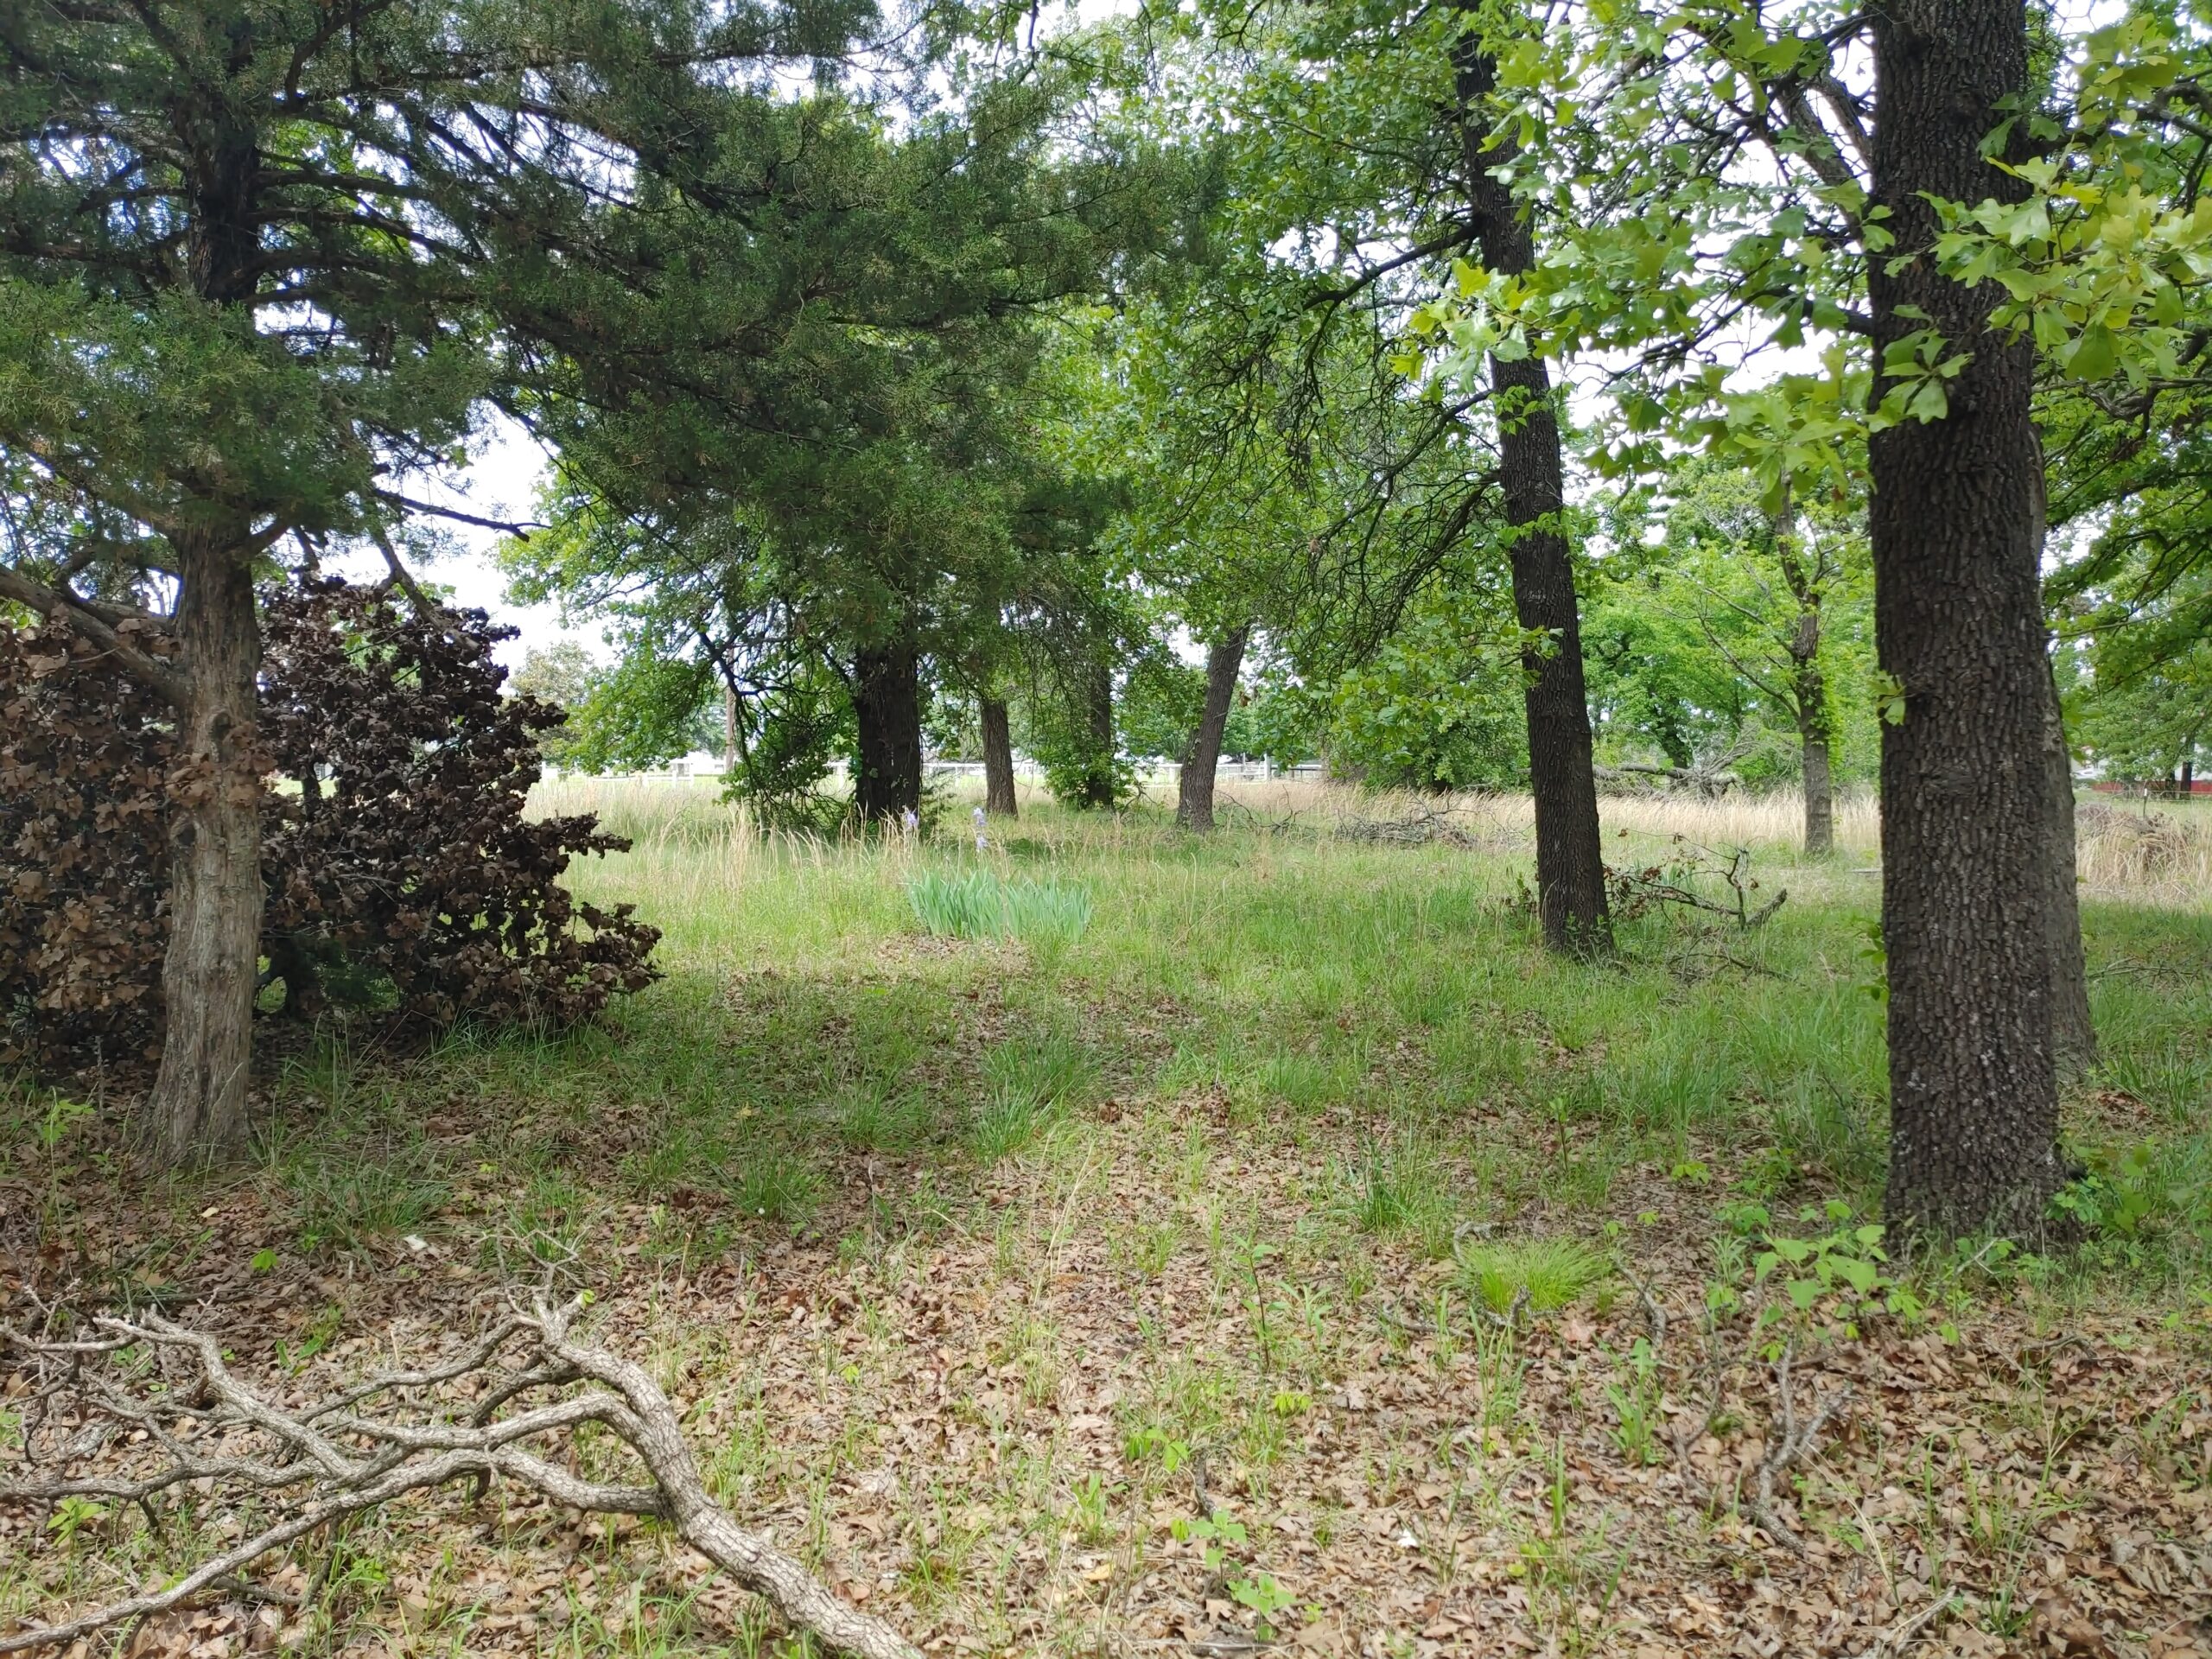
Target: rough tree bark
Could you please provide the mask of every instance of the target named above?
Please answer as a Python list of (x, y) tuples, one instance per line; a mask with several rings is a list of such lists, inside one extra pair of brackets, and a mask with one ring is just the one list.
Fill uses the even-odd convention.
[(989, 816), (1011, 819), (1019, 817), (1007, 706), (1003, 701), (986, 697), (980, 703), (986, 791), (985, 810)]
[(1891, 1122), (1886, 1214), (1901, 1233), (1942, 1236), (1985, 1227), (2034, 1235), (2061, 1180), (2053, 1044), (2050, 945), (2049, 684), (2038, 576), (2041, 463), (2030, 406), (2033, 346), (1988, 330), (1996, 286), (1962, 287), (1939, 274), (1929, 251), (1940, 226), (1930, 200), (2018, 200), (2024, 187), (1985, 161), (1981, 148), (2027, 84), (2027, 35), (2022, 0), (1892, 0), (1872, 10), (1877, 110), (1872, 195), (1896, 238), (1894, 254), (1872, 263), (1869, 279), (1877, 353), (1925, 327), (1971, 359), (1950, 386), (1945, 418), (1898, 423), (1872, 437), (1871, 525), (1879, 662), (1903, 696), (1902, 720), (1884, 725), (1882, 761), (1883, 930), (1887, 956)]
[[(1499, 473), (1512, 539), (1510, 558), (1515, 606), (1520, 625), (1546, 642), (1524, 654), (1525, 702), (1535, 824), (1538, 899), (1544, 938), (1551, 949), (1581, 956), (1604, 954), (1611, 944), (1573, 570), (1562, 525), (1565, 503), (1560, 442), (1548, 371), (1541, 359), (1530, 356), (1510, 362), (1492, 359), (1491, 372), (1498, 428)], [(1469, 205), (1485, 267), (1502, 275), (1519, 275), (1535, 269), (1534, 234), (1497, 169), (1510, 162), (1517, 149), (1510, 137), (1492, 144), (1483, 108), (1497, 81), (1496, 60), (1470, 33), (1454, 48), (1454, 65)]]
[(1209, 647), (1205, 696), (1199, 720), (1186, 745), (1179, 781), (1177, 823), (1184, 828), (1203, 832), (1213, 829), (1216, 774), (1249, 631), (1249, 626), (1240, 626)]
[(168, 941), (162, 976), (165, 1025), (162, 1059), (149, 1108), (166, 1161), (179, 1165), (199, 1154), (233, 1152), (245, 1144), (253, 1002), (257, 988), (264, 893), (260, 866), (261, 767), (255, 741), (259, 630), (249, 563), (226, 540), (211, 537), (175, 537), (180, 581), (176, 626), (188, 697), (179, 714), (182, 772), (175, 823)]
[(1093, 749), (1093, 759), (1084, 784), (1080, 804), (1089, 808), (1106, 810), (1115, 805), (1113, 693), (1111, 666), (1102, 660), (1086, 668), (1082, 689), (1086, 718)]
[[(257, 987), (263, 905), (255, 682), (261, 656), (249, 528), (226, 514), (168, 532), (179, 587), (174, 627), (179, 646), (181, 808), (174, 826), (168, 939), (162, 973), (165, 1027), (162, 1058), (148, 1109), (162, 1156), (171, 1164), (238, 1152), (246, 1141), (252, 1007)], [(186, 263), (191, 286), (203, 301), (232, 312), (246, 330), (259, 252), (255, 193), (261, 164), (251, 132), (213, 110), (198, 110), (188, 120), (195, 211), (186, 237)]]
[(1824, 728), (1808, 726), (1801, 728), (1802, 760), (1805, 800), (1805, 850), (1808, 856), (1825, 856), (1834, 850), (1834, 791), (1829, 741)]
[(922, 762), (917, 655), (910, 645), (897, 644), (857, 652), (854, 681), (854, 702), (858, 734), (855, 800), (856, 811), (863, 824), (896, 819), (906, 810), (918, 811), (921, 799)]
[(1819, 660), (1821, 621), (1821, 594), (1794, 560), (1784, 558), (1783, 569), (1800, 607), (1796, 627), (1788, 644), (1791, 666), (1791, 698), (1800, 734), (1805, 819), (1805, 850), (1808, 855), (1825, 856), (1834, 848), (1834, 791), (1831, 761), (1832, 717), (1824, 672)]

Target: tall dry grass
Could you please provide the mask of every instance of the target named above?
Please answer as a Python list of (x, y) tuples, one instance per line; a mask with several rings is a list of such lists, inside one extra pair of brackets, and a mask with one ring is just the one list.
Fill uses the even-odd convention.
[[(744, 805), (723, 801), (710, 780), (571, 778), (541, 785), (531, 799), (535, 813), (596, 812), (604, 829), (632, 839), (659, 896), (684, 902), (807, 867), (820, 869), (842, 860), (857, 846), (760, 828)], [(1305, 779), (1222, 784), (1217, 803), (1229, 828), (1332, 836), (1380, 823), (1431, 823), (1484, 850), (1506, 855), (1525, 855), (1533, 836), (1533, 804), (1525, 795), (1478, 794), (1436, 797)], [(2082, 803), (2078, 818), (2078, 873), (2087, 896), (2180, 909), (2212, 908), (2212, 802), (2129, 802), (2096, 797)], [(1658, 859), (1673, 848), (1750, 849), (1765, 864), (1802, 863), (1803, 801), (1794, 791), (1704, 799), (1683, 795), (1601, 798), (1600, 814), (1612, 862)], [(1161, 810), (1103, 816), (1061, 812), (1033, 793), (1023, 800), (1024, 823), (996, 836), (1046, 833), (1065, 850), (1100, 855), (1147, 850), (1173, 832)], [(1866, 873), (1879, 861), (1879, 804), (1869, 795), (1839, 799), (1834, 817), (1838, 855), (1826, 872), (1840, 880)], [(963, 820), (981, 793), (957, 785), (946, 796), (952, 818)], [(889, 850), (893, 862), (914, 851), (894, 842)]]

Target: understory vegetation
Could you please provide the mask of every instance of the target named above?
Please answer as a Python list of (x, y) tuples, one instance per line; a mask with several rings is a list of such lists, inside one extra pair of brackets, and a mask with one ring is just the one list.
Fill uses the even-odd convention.
[[(1034, 804), (990, 848), (762, 838), (708, 793), (669, 785), (543, 791), (636, 841), (632, 855), (576, 872), (580, 897), (650, 907), (665, 976), (597, 1028), (448, 1039), (429, 1052), (381, 1052), (328, 1025), (275, 1070), (250, 1166), (151, 1185), (128, 1178), (113, 1122), (64, 1094), (18, 1086), (1, 1179), (8, 1268), (44, 1300), (165, 1309), (226, 1332), (233, 1365), (285, 1389), (440, 1349), (530, 1284), (591, 1290), (599, 1337), (651, 1364), (720, 1499), (930, 1651), (1077, 1654), (1281, 1640), (1340, 1653), (2059, 1652), (2082, 1620), (2126, 1653), (2195, 1652), (2212, 1491), (2212, 1145), (2200, 1109), (2212, 1079), (2212, 910), (2159, 884), (2212, 835), (2188, 806), (2161, 810), (2170, 853), (2143, 860), (2085, 834), (2085, 930), (2102, 1058), (2067, 1090), (2063, 1122), (2089, 1243), (2040, 1255), (1983, 1238), (1903, 1261), (1874, 1223), (1885, 1166), (1883, 1018), (1866, 814), (1840, 815), (1839, 859), (1804, 860), (1785, 810), (1757, 838), (1758, 806), (1607, 802), (1609, 861), (1728, 901), (1703, 847), (1746, 845), (1757, 896), (1789, 894), (1763, 925), (1665, 901), (1621, 910), (1618, 958), (1585, 964), (1545, 951), (1525, 893), (1526, 804), (1470, 799), (1440, 808), (1279, 785), (1200, 841), (1146, 808), (1107, 819)], [(653, 1523), (585, 1518), (515, 1491), (451, 1488), (353, 1520), (260, 1576), (276, 1596), (149, 1624), (138, 1645), (286, 1642), (309, 1654), (796, 1652), (776, 1624)], [(0, 1614), (53, 1613), (172, 1570), (255, 1521), (251, 1503), (185, 1495), (149, 1515), (88, 1500), (0, 1519)], [(1375, 825), (1424, 822), (1451, 832), (1383, 838)]]

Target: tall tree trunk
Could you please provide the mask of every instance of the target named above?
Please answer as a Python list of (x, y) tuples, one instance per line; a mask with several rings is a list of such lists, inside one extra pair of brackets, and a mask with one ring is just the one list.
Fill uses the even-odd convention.
[(1793, 665), (1790, 688), (1801, 736), (1805, 823), (1805, 849), (1808, 856), (1826, 856), (1834, 848), (1834, 790), (1831, 763), (1832, 719), (1827, 685), (1818, 658), (1821, 618), (1817, 598), (1808, 587), (1800, 597), (1801, 609), (1795, 634), (1789, 643)]
[[(1515, 606), (1520, 626), (1546, 642), (1524, 654), (1525, 701), (1535, 823), (1538, 900), (1544, 938), (1551, 949), (1581, 956), (1604, 954), (1611, 944), (1573, 570), (1563, 526), (1565, 503), (1560, 442), (1547, 367), (1533, 354), (1511, 362), (1492, 359), (1491, 370), (1498, 435), (1500, 478), (1511, 538), (1510, 558)], [(1499, 275), (1521, 276), (1535, 269), (1533, 234), (1497, 169), (1510, 162), (1517, 149), (1510, 137), (1491, 145), (1482, 106), (1497, 84), (1497, 63), (1471, 33), (1454, 48), (1454, 62), (1469, 204), (1485, 267)]]
[(1249, 633), (1249, 625), (1236, 627), (1209, 648), (1205, 698), (1199, 721), (1186, 746), (1179, 782), (1177, 823), (1185, 829), (1206, 832), (1214, 827), (1214, 799), (1216, 779), (1224, 734)]
[(854, 701), (858, 735), (855, 801), (856, 811), (863, 824), (896, 819), (906, 810), (918, 811), (921, 798), (922, 764), (917, 655), (911, 646), (901, 644), (858, 652), (855, 660)]
[(1825, 856), (1833, 851), (1834, 842), (1834, 802), (1829, 740), (1825, 727), (1808, 727), (1802, 732), (1802, 747), (1805, 823), (1805, 849), (1808, 856)]
[(1796, 534), (1796, 519), (1789, 480), (1784, 480), (1781, 503), (1772, 519), (1777, 562), (1798, 608), (1795, 626), (1785, 645), (1791, 664), (1789, 690), (1800, 733), (1805, 818), (1805, 849), (1808, 856), (1826, 856), (1834, 848), (1834, 791), (1831, 762), (1832, 709), (1821, 657), (1822, 616), (1827, 588), (1826, 559), (1818, 557), (1808, 569)]
[(988, 697), (982, 700), (981, 716), (986, 790), (985, 810), (989, 816), (1011, 819), (1019, 817), (1007, 705), (1002, 701)]
[(736, 692), (726, 683), (722, 692), (723, 704), (723, 764), (726, 776), (734, 775), (739, 764), (738, 720)]
[[(168, 938), (163, 969), (164, 1048), (148, 1109), (163, 1158), (170, 1164), (238, 1152), (246, 1141), (252, 1020), (264, 901), (260, 862), (261, 763), (255, 736), (260, 639), (246, 528), (219, 512), (210, 522), (170, 535), (179, 588), (175, 625), (183, 683)], [(208, 108), (188, 108), (185, 122), (194, 200), (185, 237), (186, 275), (199, 299), (222, 310), (236, 331), (249, 335), (260, 244), (254, 200), (259, 162), (252, 130)]]
[(2050, 1011), (2054, 1060), (2062, 1077), (2080, 1071), (2094, 1060), (2096, 1042), (2087, 983), (2085, 954), (2080, 923), (2076, 836), (2076, 810), (2071, 761), (2054, 671), (2046, 661), (2045, 743), (2046, 764), (2044, 887), (2051, 981)]
[(2027, 83), (2026, 29), (2022, 0), (1891, 0), (1872, 10), (1877, 107), (1873, 203), (1888, 213), (1896, 248), (1869, 270), (1878, 363), (1891, 344), (1929, 326), (1970, 360), (1950, 386), (1945, 418), (1897, 423), (1871, 439), (1872, 532), (1878, 658), (1903, 696), (1903, 717), (1882, 732), (1883, 930), (1887, 956), (1891, 1121), (1886, 1213), (1900, 1232), (1945, 1236), (1984, 1227), (2036, 1234), (2061, 1179), (2052, 1035), (2047, 661), (2038, 578), (2042, 472), (2030, 405), (2033, 345), (1987, 329), (1996, 285), (1965, 289), (1939, 275), (1929, 251), (1940, 226), (1929, 199), (2018, 200), (2024, 187), (1986, 162), (1980, 149)]
[(239, 1151), (246, 1139), (251, 1032), (264, 899), (260, 862), (261, 766), (255, 741), (260, 642), (250, 563), (243, 551), (219, 537), (195, 533), (174, 537), (180, 588), (175, 627), (186, 679), (187, 702), (180, 710), (179, 810), (174, 824), (168, 938), (162, 976), (165, 1024), (162, 1060), (149, 1106), (166, 1161), (175, 1166), (202, 1154), (219, 1156)]
[(1111, 666), (1102, 660), (1085, 669), (1083, 690), (1085, 714), (1093, 752), (1091, 762), (1084, 780), (1080, 803), (1084, 807), (1104, 810), (1113, 807), (1116, 797), (1114, 764), (1116, 744), (1113, 718), (1113, 688)]

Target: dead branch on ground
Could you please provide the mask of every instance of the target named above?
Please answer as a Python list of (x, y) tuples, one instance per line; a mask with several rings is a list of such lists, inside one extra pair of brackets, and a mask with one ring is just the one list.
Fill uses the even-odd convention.
[[(1738, 1497), (1745, 1512), (1775, 1541), (1795, 1554), (1804, 1548), (1797, 1535), (1782, 1524), (1776, 1512), (1777, 1481), (1815, 1452), (1824, 1428), (1853, 1396), (1848, 1384), (1818, 1396), (1809, 1414), (1800, 1417), (1793, 1379), (1794, 1350), (1785, 1345), (1773, 1365), (1777, 1402), (1767, 1446), (1756, 1471), (1755, 1491), (1747, 1502)], [(1731, 1366), (1723, 1355), (1719, 1328), (1709, 1314), (1704, 1324), (1697, 1367), (1705, 1391), (1704, 1414), (1694, 1429), (1686, 1425), (1697, 1415), (1687, 1364), (1679, 1364), (1684, 1382), (1680, 1392), (1688, 1411), (1670, 1427), (1670, 1438), (1686, 1491), (1694, 1491), (1706, 1484), (1696, 1474), (1692, 1454), (1694, 1446), (1710, 1433), (1726, 1413), (1726, 1376)], [(1664, 1307), (1641, 1281), (1623, 1269), (1639, 1297), (1656, 1357), (1663, 1349), (1669, 1324)], [(1759, 1338), (1754, 1325), (1749, 1338), (1755, 1347)], [(1741, 1362), (1750, 1367), (1752, 1356), (1746, 1354)], [(1734, 1490), (1740, 1495), (1740, 1474)]]
[[(51, 1506), (70, 1498), (137, 1505), (158, 1530), (160, 1499), (188, 1483), (209, 1483), (221, 1494), (265, 1498), (276, 1519), (170, 1584), (64, 1620), (0, 1636), (0, 1654), (65, 1644), (119, 1624), (160, 1614), (210, 1592), (238, 1586), (244, 1569), (321, 1528), (409, 1494), (470, 1478), (479, 1497), (494, 1480), (511, 1480), (575, 1510), (659, 1518), (702, 1556), (832, 1650), (862, 1659), (919, 1659), (919, 1650), (884, 1622), (847, 1604), (762, 1536), (741, 1528), (709, 1497), (667, 1396), (640, 1366), (572, 1335), (583, 1299), (508, 1315), (462, 1351), (422, 1370), (384, 1371), (314, 1404), (286, 1407), (232, 1375), (217, 1338), (152, 1313), (97, 1319), (85, 1340), (55, 1341), (3, 1333), (35, 1376), (16, 1477), (0, 1483), (0, 1503)], [(585, 1424), (600, 1424), (634, 1455), (642, 1478), (636, 1484), (607, 1484), (576, 1473), (573, 1438), (562, 1465), (547, 1437), (572, 1437)], [(85, 1464), (118, 1440), (123, 1463), (86, 1471)]]
[(1793, 1350), (1785, 1346), (1774, 1367), (1777, 1400), (1778, 1431), (1758, 1467), (1756, 1492), (1748, 1511), (1764, 1531), (1793, 1552), (1802, 1553), (1802, 1542), (1780, 1523), (1774, 1512), (1775, 1481), (1813, 1451), (1826, 1424), (1852, 1395), (1847, 1385), (1818, 1398), (1810, 1414), (1801, 1421), (1797, 1414), (1792, 1382)]

